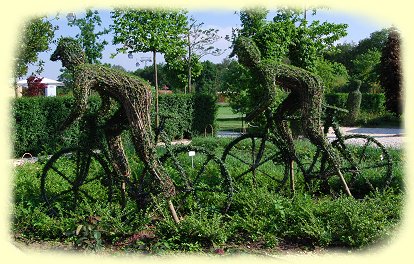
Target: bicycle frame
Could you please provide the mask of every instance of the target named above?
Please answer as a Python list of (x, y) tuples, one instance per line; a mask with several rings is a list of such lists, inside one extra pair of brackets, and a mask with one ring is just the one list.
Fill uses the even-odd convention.
[[(265, 112), (266, 122), (264, 129), (262, 145), (254, 163), (250, 170), (245, 173), (254, 172), (256, 168), (274, 158), (277, 156), (279, 161), (286, 163), (286, 166), (290, 167), (291, 173), (291, 188), (293, 192), (294, 187), (293, 164), (289, 157), (285, 157), (281, 154), (275, 154), (265, 160), (262, 160), (264, 147), (263, 145), (267, 141), (271, 142), (280, 149), (283, 149), (284, 143), (278, 135), (276, 130), (272, 129), (274, 126), (272, 118), (272, 114), (270, 110)], [(293, 162), (295, 162), (302, 173), (306, 184), (310, 184), (312, 179), (322, 179), (324, 180), (337, 173), (333, 170), (328, 170), (328, 167), (326, 155), (318, 146), (316, 151), (308, 168), (306, 168), (295, 152)], [(323, 132), (325, 137), (332, 126), (335, 135), (339, 141), (341, 146), (341, 151), (344, 151), (343, 155), (349, 157), (348, 160), (352, 165), (356, 173), (359, 173), (355, 162), (349, 154), (343, 140), (343, 136), (339, 128), (339, 125), (335, 117), (337, 111), (347, 111), (331, 106), (325, 106), (325, 117), (323, 120)], [(284, 120), (284, 122), (290, 122), (298, 119), (298, 117), (289, 117)], [(318, 171), (314, 170), (318, 162), (320, 160), (320, 166)]]

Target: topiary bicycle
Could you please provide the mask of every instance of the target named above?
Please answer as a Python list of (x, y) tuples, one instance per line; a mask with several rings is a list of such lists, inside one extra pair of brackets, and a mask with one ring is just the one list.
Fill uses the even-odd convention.
[[(331, 143), (340, 158), (340, 168), (354, 197), (362, 197), (368, 192), (387, 187), (392, 179), (392, 163), (390, 155), (384, 146), (373, 137), (359, 134), (342, 135), (336, 117), (338, 112), (347, 112), (347, 110), (331, 106), (325, 105), (325, 116), (323, 120), (324, 134), (328, 134), (328, 129), (332, 127), (336, 138)], [(273, 131), (272, 124), (271, 112), (267, 111), (265, 115), (267, 121), (262, 133), (258, 132), (245, 134), (233, 140), (225, 149), (222, 156), (222, 161), (234, 167), (232, 176), (235, 183), (247, 183), (257, 187), (264, 187), (277, 192), (282, 190), (288, 180), (290, 173), (291, 165), (286, 162), (280, 146), (282, 146), (279, 137), (267, 131)], [(303, 175), (304, 185), (309, 189), (324, 193), (328, 192), (334, 195), (340, 194), (342, 187), (339, 177), (335, 177), (336, 173), (328, 162), (325, 154), (316, 146), (305, 140), (295, 140), (297, 170)], [(294, 193), (295, 182), (293, 178), (290, 183), (290, 191)], [(296, 120), (293, 116), (285, 122)]]
[[(162, 191), (157, 187), (142, 163), (135, 162), (134, 172), (128, 180), (123, 183), (120, 176), (116, 174), (109, 164), (109, 154), (103, 139), (99, 137), (101, 128), (93, 118), (87, 118), (88, 129), (83, 130), (87, 132), (79, 139), (78, 146), (63, 149), (54, 154), (45, 165), (41, 177), (41, 194), (50, 212), (54, 215), (64, 214), (73, 210), (81, 204), (85, 202), (89, 203), (101, 200), (112, 202), (120, 200), (122, 209), (129, 203), (133, 203), (140, 209), (145, 209), (152, 198)], [(191, 210), (197, 210), (201, 208), (212, 211), (225, 211), (229, 208), (233, 191), (231, 179), (223, 162), (212, 153), (204, 148), (188, 145), (172, 145), (163, 131), (163, 120), (156, 132), (155, 140), (161, 139), (164, 144), (156, 149), (159, 159), (173, 181), (176, 189), (176, 195), (172, 199), (176, 206), (177, 212), (183, 216)], [(121, 184), (126, 184), (126, 188), (122, 188)], [(84, 142), (94, 142), (86, 144)]]

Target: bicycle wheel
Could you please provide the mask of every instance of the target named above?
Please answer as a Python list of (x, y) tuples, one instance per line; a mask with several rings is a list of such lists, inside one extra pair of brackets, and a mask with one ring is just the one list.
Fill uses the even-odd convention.
[(332, 142), (332, 144), (342, 155), (342, 161), (341, 170), (347, 181), (352, 193), (355, 197), (361, 197), (372, 191), (380, 190), (388, 187), (392, 179), (392, 160), (386, 148), (378, 141), (373, 137), (365, 135), (347, 135), (343, 137), (343, 143), (338, 139)]
[(104, 160), (96, 153), (88, 149), (72, 148), (68, 148), (60, 151), (53, 155), (44, 167), (41, 179), (41, 195), (52, 214), (55, 215), (64, 214), (77, 208), (83, 201), (90, 202), (95, 202), (99, 200), (106, 201), (110, 201), (112, 194), (112, 174)]
[(263, 135), (257, 134), (245, 134), (232, 141), (225, 149), (222, 156), (222, 160), (230, 170), (235, 186), (239, 185), (257, 188), (266, 188), (271, 191), (280, 191), (284, 186), (289, 177), (289, 168), (283, 158), (282, 154), (276, 146)]
[(321, 180), (331, 177), (334, 172), (330, 166), (332, 164), (328, 164), (326, 154), (318, 147), (305, 138), (294, 141), (296, 154), (297, 158), (297, 166), (295, 174), (298, 175), (302, 175), (302, 177), (294, 177), (297, 179), (296, 183), (297, 187), (313, 193), (324, 192), (327, 190), (320, 190), (322, 189), (326, 189), (326, 185), (322, 188), (321, 184)]
[(227, 211), (230, 206), (233, 192), (231, 179), (223, 162), (212, 153), (201, 147), (187, 146), (175, 147), (171, 152), (166, 153), (159, 159), (164, 168), (175, 184), (176, 190), (176, 195), (173, 199), (174, 204), (179, 214), (184, 214), (201, 208), (209, 212), (218, 212), (222, 213)]

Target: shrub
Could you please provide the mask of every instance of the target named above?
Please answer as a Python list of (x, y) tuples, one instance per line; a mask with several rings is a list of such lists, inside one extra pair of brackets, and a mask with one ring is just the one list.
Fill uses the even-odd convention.
[[(164, 115), (165, 121), (164, 131), (173, 138), (180, 138), (187, 137), (191, 135), (191, 130), (193, 110), (193, 100), (192, 95), (182, 94), (167, 94), (159, 96), (159, 109), (161, 119)], [(153, 124), (155, 121), (155, 111), (152, 112), (153, 118)]]
[[(21, 97), (12, 102), (13, 128), (12, 138), (14, 150), (14, 156), (20, 156), (27, 152), (36, 155), (41, 152), (53, 152), (59, 148), (68, 146), (76, 142), (79, 131), (76, 123), (62, 133), (58, 133), (58, 128), (70, 113), (74, 100), (70, 97)], [(99, 103), (99, 98), (95, 97), (90, 97), (89, 104), (89, 112), (97, 110)]]
[(28, 87), (24, 94), (24, 95), (29, 96), (38, 96), (44, 94), (45, 88), (47, 88), (47, 85), (41, 82), (43, 78), (41, 78), (34, 76), (30, 76), (27, 80)]
[[(79, 136), (79, 122), (75, 123), (61, 134), (57, 133), (58, 128), (70, 113), (73, 106), (73, 97), (65, 96), (60, 97), (35, 97), (17, 98), (12, 103), (13, 127), (12, 139), (15, 157), (20, 157), (26, 152), (36, 155), (42, 152), (49, 153), (56, 152), (58, 149), (76, 144)], [(159, 101), (160, 115), (167, 115), (164, 131), (174, 139), (178, 138), (189, 137), (193, 134), (200, 134), (204, 133), (204, 128), (211, 124), (215, 127), (215, 121), (217, 110), (215, 102), (215, 97), (210, 95), (195, 95), (172, 94), (160, 96)], [(96, 112), (99, 108), (100, 104), (100, 98), (92, 95), (89, 99), (89, 108), (88, 113)]]
[(216, 103), (216, 96), (209, 94), (198, 94), (198, 93), (194, 95), (194, 107), (193, 118), (192, 131), (198, 135), (203, 134), (207, 128), (207, 132), (211, 132), (210, 126), (212, 126), (215, 133), (217, 126), (216, 119), (217, 115), (218, 107)]
[[(385, 98), (384, 94), (380, 93), (376, 94), (362, 93), (361, 106), (361, 111), (367, 112), (371, 112), (375, 113), (384, 112), (385, 108), (384, 107)], [(347, 93), (327, 93), (329, 94), (325, 94), (325, 101), (327, 104), (343, 108), (346, 108), (348, 95)]]
[(349, 111), (346, 118), (346, 122), (349, 124), (353, 124), (356, 120), (358, 116), (360, 109), (361, 105), (362, 95), (360, 91), (359, 90), (361, 85), (361, 81), (356, 79), (355, 84), (355, 89), (348, 94), (347, 103), (346, 102), (347, 110)]
[(327, 93), (329, 94), (325, 94), (325, 100), (326, 104), (342, 108), (346, 108), (346, 103), (348, 94), (346, 93)]
[[(134, 201), (129, 200), (125, 209), (116, 202), (108, 203), (103, 197), (94, 203), (82, 203), (66, 216), (49, 217), (42, 205), (42, 200), (39, 194), (40, 181), (38, 176), (42, 169), (42, 165), (37, 163), (16, 167), (13, 185), (14, 201), (12, 223), (14, 234), (24, 238), (45, 240), (72, 241), (78, 237), (65, 237), (64, 233), (75, 230), (87, 216), (98, 216), (102, 219), (94, 228), (102, 234), (101, 240), (105, 244), (125, 241), (140, 230), (151, 229), (155, 234), (155, 238), (149, 241), (141, 241), (128, 245), (128, 250), (146, 250), (154, 252), (168, 250), (194, 251), (209, 250), (218, 246), (230, 251), (232, 247), (238, 248), (251, 244), (255, 249), (285, 244), (310, 248), (321, 246), (326, 247), (345, 247), (349, 249), (365, 247), (383, 241), (393, 234), (400, 223), (405, 197), (403, 191), (399, 186), (403, 185), (403, 159), (400, 150), (392, 149), (391, 153), (395, 166), (394, 173), (396, 177), (391, 189), (378, 192), (361, 199), (355, 199), (345, 196), (335, 197), (315, 196), (298, 191), (294, 198), (271, 192), (266, 188), (255, 188), (251, 185), (239, 184), (229, 211), (223, 215), (201, 209), (191, 211), (184, 215), (180, 223), (176, 224), (170, 215), (166, 201), (161, 197), (156, 197), (156, 203), (145, 214), (137, 213)], [(219, 142), (214, 146), (217, 150), (227, 145), (227, 139), (215, 139)], [(211, 139), (202, 139), (193, 141), (203, 144)], [(235, 166), (228, 166), (230, 175), (236, 170)]]
[(384, 108), (385, 99), (385, 95), (381, 93), (377, 94), (371, 94), (363, 93), (362, 96), (361, 106), (361, 110), (371, 113), (381, 113), (385, 112), (385, 106)]

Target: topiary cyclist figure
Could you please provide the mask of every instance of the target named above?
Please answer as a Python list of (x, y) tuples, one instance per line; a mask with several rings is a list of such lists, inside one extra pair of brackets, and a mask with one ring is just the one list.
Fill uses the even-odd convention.
[[(155, 154), (155, 145), (152, 138), (150, 114), (152, 96), (149, 83), (137, 77), (118, 70), (112, 69), (101, 65), (89, 64), (85, 62), (85, 54), (80, 45), (75, 39), (69, 38), (61, 38), (58, 43), (57, 48), (51, 56), (52, 61), (61, 60), (62, 66), (73, 72), (74, 84), (73, 92), (75, 99), (74, 109), (61, 127), (65, 128), (85, 113), (88, 105), (87, 100), (92, 90), (96, 91), (102, 99), (100, 114), (103, 115), (107, 113), (110, 107), (110, 99), (114, 100), (120, 104), (120, 109), (108, 120), (104, 126), (104, 131), (109, 149), (111, 162), (114, 168), (118, 172), (124, 177), (130, 177), (130, 169), (125, 154), (121, 139), (121, 133), (126, 127), (126, 123), (130, 125), (134, 147), (138, 155), (147, 167), (150, 173), (159, 183), (163, 192), (167, 199), (175, 194), (175, 188), (171, 179), (166, 173), (160, 163)], [(171, 203), (169, 202), (171, 211), (175, 220), (178, 221)], [(125, 184), (123, 183), (122, 189), (125, 190)]]
[(292, 162), (297, 159), (295, 154), (292, 133), (288, 125), (285, 121), (287, 117), (299, 112), (301, 124), (307, 138), (314, 144), (321, 148), (327, 155), (329, 164), (332, 164), (337, 174), (340, 178), (346, 193), (351, 197), (351, 193), (337, 163), (337, 158), (335, 153), (328, 143), (321, 130), (320, 122), (322, 110), (323, 86), (319, 77), (303, 69), (289, 65), (269, 60), (262, 60), (260, 51), (254, 42), (250, 39), (246, 37), (241, 36), (236, 39), (232, 54), (237, 56), (240, 63), (249, 69), (263, 92), (259, 105), (251, 112), (246, 117), (246, 121), (251, 121), (267, 109), (274, 103), (276, 94), (277, 85), (289, 92), (287, 98), (282, 101), (273, 114), (273, 120), (277, 131), (285, 145), (283, 147), (287, 154), (286, 158), (290, 165), (290, 178), (292, 191), (294, 191), (293, 181), (294, 181)]

